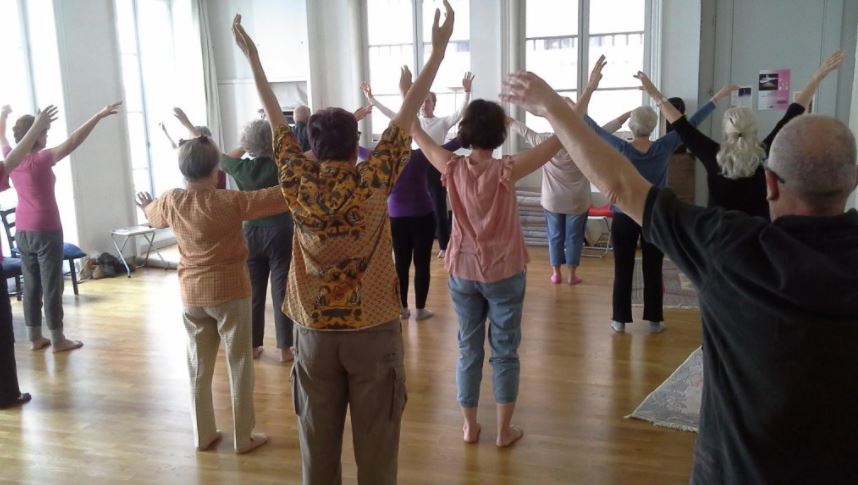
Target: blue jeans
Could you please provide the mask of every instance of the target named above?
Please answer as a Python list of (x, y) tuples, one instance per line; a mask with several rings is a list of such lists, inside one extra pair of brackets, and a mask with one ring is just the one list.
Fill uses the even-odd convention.
[(517, 350), (521, 340), (521, 323), (526, 281), (526, 275), (523, 271), (506, 279), (492, 283), (484, 283), (450, 276), (448, 287), (459, 322), (459, 358), (457, 366), (457, 399), (462, 407), (471, 408), (478, 406), (484, 356), (484, 346), (486, 334), (486, 319), (489, 318), (488, 338), (492, 353), (490, 360), (493, 370), (493, 389), (495, 401), (500, 404), (516, 402), (518, 393), (520, 364)]
[(555, 213), (545, 210), (545, 215), (549, 246), (549, 259), (552, 267), (557, 267), (564, 263), (571, 266), (579, 266), (584, 240), (587, 218), (587, 213), (578, 215)]

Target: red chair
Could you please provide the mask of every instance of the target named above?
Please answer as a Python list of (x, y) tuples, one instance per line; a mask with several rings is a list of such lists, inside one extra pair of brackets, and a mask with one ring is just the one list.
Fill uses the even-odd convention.
[(611, 224), (613, 217), (613, 212), (611, 208), (611, 203), (600, 206), (591, 206), (588, 211), (588, 221), (593, 220), (598, 221), (606, 226), (599, 240), (592, 242), (588, 241), (585, 243), (583, 255), (589, 257), (594, 257), (603, 258), (608, 252), (612, 250), (611, 241)]

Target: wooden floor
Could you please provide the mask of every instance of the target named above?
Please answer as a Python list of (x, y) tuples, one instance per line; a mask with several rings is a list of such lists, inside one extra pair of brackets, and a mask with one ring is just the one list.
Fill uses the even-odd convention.
[[(525, 430), (525, 438), (512, 449), (498, 450), (494, 445), (495, 428), (489, 363), (485, 367), (480, 410), (483, 438), (477, 446), (461, 442), (461, 420), (455, 398), (456, 322), (446, 290), (446, 275), (440, 261), (434, 261), (429, 306), (437, 316), (424, 322), (409, 321), (404, 328), (409, 399), (402, 429), (399, 475), (402, 484), (638, 484), (688, 483), (694, 434), (662, 429), (624, 417), (700, 344), (700, 332), (697, 311), (666, 310), (667, 332), (652, 337), (643, 324), (630, 326), (627, 335), (613, 335), (609, 329), (612, 258), (584, 260), (581, 273), (586, 283), (577, 287), (550, 285), (545, 249), (532, 247), (523, 327), (521, 385), (515, 422)], [(196, 453), (193, 446), (185, 358), (185, 338), (176, 272), (148, 268), (131, 277), (85, 282), (78, 298), (67, 288), (65, 303), (67, 335), (84, 340), (85, 348), (66, 355), (30, 351), (26, 345), (21, 304), (13, 301), (18, 369), (22, 389), (35, 395), (33, 401), (21, 409), (0, 411), (0, 479), (31, 483), (299, 483), (301, 474), (295, 417), (291, 408), (289, 368), (276, 361), (273, 325), (268, 321), (265, 356), (257, 363), (255, 397), (258, 430), (270, 434), (271, 444), (248, 456), (233, 456), (229, 438), (214, 452)], [(220, 429), (232, 429), (225, 367), (221, 359), (215, 377), (215, 401)], [(343, 457), (345, 483), (355, 483), (356, 472), (348, 429)]]

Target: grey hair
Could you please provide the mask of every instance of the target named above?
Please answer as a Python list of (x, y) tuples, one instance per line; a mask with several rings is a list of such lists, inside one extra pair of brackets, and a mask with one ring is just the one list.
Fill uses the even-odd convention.
[(207, 137), (212, 138), (212, 133), (210, 129), (206, 126), (202, 125), (198, 125), (194, 127), (199, 131), (202, 136), (206, 136)]
[(307, 123), (311, 114), (310, 108), (305, 105), (299, 105), (294, 108), (293, 117), (296, 122), (300, 122)]
[(629, 120), (629, 127), (632, 133), (636, 137), (648, 137), (653, 131), (657, 125), (658, 121), (658, 117), (654, 109), (648, 106), (640, 106), (632, 111)]
[(214, 170), (218, 168), (220, 156), (220, 151), (217, 145), (207, 135), (197, 138), (183, 141), (180, 145), (178, 151), (179, 165), (180, 171), (187, 180), (191, 182), (203, 179), (211, 175)]
[(273, 152), (271, 127), (269, 122), (265, 120), (254, 120), (247, 124), (243, 129), (240, 140), (241, 147), (250, 155), (255, 158), (261, 157), (272, 156)]
[(839, 120), (827, 116), (817, 115), (806, 115), (797, 118), (786, 124), (773, 141), (769, 163), (769, 168), (786, 180), (785, 190), (793, 190), (795, 194), (811, 206), (822, 207), (828, 204), (845, 200), (855, 188), (858, 177), (855, 137), (847, 126)]
[(751, 109), (744, 107), (734, 107), (728, 109), (724, 114), (722, 121), (722, 131), (724, 138), (716, 156), (716, 160), (724, 177), (731, 179), (745, 178), (753, 175), (766, 155), (765, 151), (758, 138), (757, 117)]

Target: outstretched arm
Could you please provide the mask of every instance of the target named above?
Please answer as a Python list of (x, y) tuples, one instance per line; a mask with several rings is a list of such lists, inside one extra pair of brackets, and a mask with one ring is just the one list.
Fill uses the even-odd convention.
[(33, 124), (18, 144), (8, 154), (3, 164), (7, 174), (10, 173), (17, 167), (27, 154), (31, 152), (33, 146), (41, 135), (50, 127), (50, 123), (57, 119), (57, 108), (52, 105), (37, 113)]
[(166, 126), (163, 122), (159, 122), (159, 126), (167, 139), (174, 150), (178, 148), (177, 144), (170, 134)]
[(256, 46), (241, 24), (241, 15), (236, 15), (234, 19), (232, 28), (236, 43), (245, 55), (249, 62), (258, 94), (267, 118), (271, 124), (272, 133), (276, 133), (281, 126), (288, 126), (285, 117), (282, 112), (278, 101), (268, 81), (260, 60)]
[(523, 151), (513, 156), (514, 162), (512, 168), (511, 178), (513, 182), (519, 180), (540, 168), (552, 158), (553, 158), (562, 147), (561, 143), (558, 137), (554, 135), (533, 148)]
[(173, 112), (176, 118), (186, 129), (190, 138), (197, 138), (202, 136), (202, 132), (194, 125), (191, 122), (184, 111), (178, 107), (174, 107)]
[(601, 126), (603, 130), (610, 133), (614, 133), (620, 129), (630, 117), (632, 111), (627, 111), (616, 118)]
[(842, 50), (838, 50), (829, 57), (823, 63), (813, 74), (807, 84), (799, 93), (795, 102), (808, 110), (813, 97), (822, 81), (826, 78), (828, 74), (837, 69), (841, 64), (845, 55)]
[(373, 96), (371, 86), (366, 82), (362, 82), (360, 88), (370, 105), (376, 108), (383, 114), (390, 119), (392, 119), (396, 116), (396, 112), (387, 107), (381, 103)]
[(466, 109), (470, 102), (473, 82), (475, 76), (468, 70), (463, 77), (462, 84), (464, 91), (464, 96), (460, 105), (459, 105), (454, 113), (447, 117), (447, 122), (451, 127), (460, 121), (465, 109)]
[(82, 144), (91, 133), (97, 124), (103, 119), (118, 113), (120, 107), (123, 102), (117, 102), (106, 106), (94, 115), (86, 122), (72, 133), (67, 140), (55, 147), (50, 149), (52, 157), (55, 163), (66, 157)]
[(579, 108), (576, 111), (583, 114), (587, 113), (593, 92), (598, 89), (599, 84), (602, 78), (602, 71), (607, 63), (605, 56), (601, 55), (592, 69), (588, 82), (578, 99), (577, 107)]
[(501, 99), (521, 106), (535, 115), (546, 117), (568, 152), (585, 176), (606, 194), (611, 203), (615, 204), (638, 223), (642, 222), (645, 203), (648, 191), (653, 186), (641, 176), (628, 160), (597, 136), (548, 84), (536, 75), (526, 72), (511, 74), (506, 84)]
[(8, 117), (12, 110), (9, 105), (3, 105), (0, 109), (0, 146), (11, 146), (6, 136), (7, 128), (7, 123)]
[(447, 163), (454, 154), (450, 151), (437, 144), (421, 127), (417, 119), (415, 118), (411, 127), (411, 135), (414, 140), (432, 165), (436, 169), (442, 174), (445, 172)]

